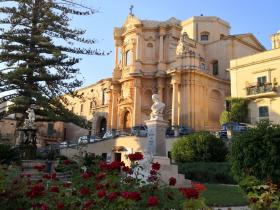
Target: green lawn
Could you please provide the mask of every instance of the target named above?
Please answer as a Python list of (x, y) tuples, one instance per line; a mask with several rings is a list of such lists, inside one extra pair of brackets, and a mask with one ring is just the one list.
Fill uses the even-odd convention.
[(205, 184), (206, 188), (207, 186), (207, 191), (203, 191), (202, 195), (205, 199), (207, 205), (210, 206), (240, 206), (247, 205), (246, 194), (237, 186), (231, 186), (219, 184)]

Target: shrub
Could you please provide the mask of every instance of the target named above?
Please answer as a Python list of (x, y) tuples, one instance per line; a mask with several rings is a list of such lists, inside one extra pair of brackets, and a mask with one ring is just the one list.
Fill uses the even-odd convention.
[(262, 183), (254, 177), (250, 176), (248, 176), (243, 179), (239, 184), (240, 186), (247, 194), (249, 205), (250, 208), (254, 210), (273, 210), (280, 209), (280, 192), (278, 188), (277, 190), (277, 185), (273, 184), (270, 180), (264, 183)]
[(266, 121), (261, 121), (263, 122), (258, 123), (256, 128), (251, 129), (244, 133), (237, 136), (233, 137), (233, 141), (231, 153), (232, 170), (234, 175), (238, 181), (246, 176), (254, 176), (261, 181), (265, 181), (270, 178), (271, 178), (274, 183), (279, 184), (280, 182), (280, 155), (279, 157), (280, 149), (280, 125), (274, 125)]
[(172, 159), (178, 162), (195, 162), (199, 161), (208, 162), (224, 162), (227, 154), (227, 149), (225, 143), (221, 140), (217, 138), (213, 135), (207, 132), (200, 132), (192, 134), (180, 138), (174, 142), (171, 153), (172, 153)]
[(8, 164), (12, 161), (14, 161), (18, 160), (18, 155), (17, 151), (10, 146), (11, 145), (4, 144), (0, 144), (0, 164), (3, 163)]
[(228, 111), (224, 110), (221, 115), (220, 118), (220, 123), (223, 124), (229, 122), (245, 122), (247, 121), (248, 109), (248, 100), (241, 98), (228, 98), (226, 99), (230, 104), (230, 110)]
[(236, 183), (231, 173), (231, 166), (229, 162), (206, 162), (208, 163), (202, 162), (194, 162), (190, 163), (179, 163), (178, 166), (179, 173), (185, 175), (185, 178), (195, 181), (207, 183), (213, 183), (232, 184), (236, 184)]

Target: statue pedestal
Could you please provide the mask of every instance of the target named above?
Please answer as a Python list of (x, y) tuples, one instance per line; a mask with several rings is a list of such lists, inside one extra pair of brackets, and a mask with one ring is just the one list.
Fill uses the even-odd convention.
[(148, 142), (148, 147), (147, 149), (148, 153), (153, 155), (160, 156), (166, 156), (166, 144), (165, 135), (168, 122), (163, 120), (157, 119), (153, 120), (148, 120), (145, 122), (148, 128), (148, 136), (147, 134)]

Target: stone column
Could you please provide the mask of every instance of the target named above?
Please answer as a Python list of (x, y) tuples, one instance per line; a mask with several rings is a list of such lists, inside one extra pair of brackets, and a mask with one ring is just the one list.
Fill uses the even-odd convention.
[(158, 82), (157, 88), (158, 90), (158, 94), (160, 98), (160, 101), (163, 101), (163, 91), (165, 84), (164, 78), (159, 77), (157, 82)]
[(177, 126), (178, 124), (178, 89), (179, 83), (178, 85), (177, 81), (172, 81), (173, 90), (172, 97), (172, 124), (173, 126)]
[(164, 47), (163, 38), (163, 34), (161, 34), (160, 37), (159, 52), (159, 63), (163, 62), (163, 55), (164, 57), (163, 50), (163, 45)]
[(141, 80), (138, 76), (138, 78), (135, 78), (134, 83), (134, 98), (133, 117), (133, 121), (132, 126), (139, 125), (141, 122), (141, 91)]
[(164, 36), (166, 32), (165, 28), (161, 27), (160, 30), (159, 34), (160, 34), (159, 50), (159, 54), (158, 67), (159, 70), (163, 70), (165, 69), (164, 56)]
[(141, 40), (141, 35), (139, 34), (137, 34), (136, 43), (136, 49), (137, 47), (136, 52), (136, 61), (140, 61), (141, 59), (141, 47), (142, 49), (141, 43), (142, 45)]
[(142, 50), (141, 35), (140, 33), (137, 33), (135, 48), (135, 73), (140, 73), (141, 67), (141, 58), (142, 60), (141, 56)]
[(118, 62), (119, 58), (118, 59), (119, 52), (119, 48), (117, 45), (115, 48), (115, 66), (118, 66)]
[(111, 128), (113, 129), (117, 129), (117, 116), (118, 118), (117, 113), (118, 113), (117, 110), (117, 102), (118, 88), (113, 85), (111, 86), (112, 94), (112, 100), (111, 115)]

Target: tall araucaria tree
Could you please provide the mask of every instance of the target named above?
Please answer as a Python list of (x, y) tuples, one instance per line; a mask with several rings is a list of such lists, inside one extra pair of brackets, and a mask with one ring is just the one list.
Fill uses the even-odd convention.
[(79, 68), (75, 65), (80, 61), (79, 55), (104, 55), (105, 52), (83, 46), (95, 44), (95, 40), (84, 38), (85, 30), (81, 29), (71, 28), (71, 17), (93, 15), (95, 11), (71, 0), (0, 0), (0, 36), (1, 43), (0, 48), (0, 94), (0, 104), (7, 101), (12, 101), (14, 105), (10, 106), (8, 114), (13, 113), (21, 113), (25, 114), (27, 108), (34, 104), (39, 108), (36, 113), (49, 119), (58, 120), (64, 119), (68, 120), (73, 117), (77, 120), (78, 118), (63, 106), (69, 102), (63, 95), (68, 94), (76, 96), (75, 89), (83, 84), (76, 77), (79, 72)]

